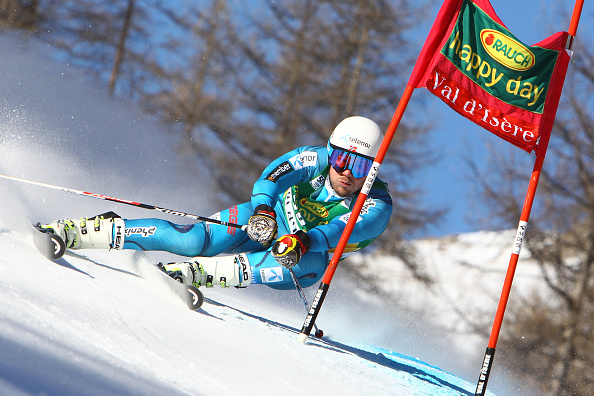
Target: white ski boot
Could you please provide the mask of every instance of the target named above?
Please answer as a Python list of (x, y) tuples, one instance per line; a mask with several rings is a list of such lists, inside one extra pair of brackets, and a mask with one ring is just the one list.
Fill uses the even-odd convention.
[(202, 286), (211, 287), (218, 285), (224, 288), (233, 286), (237, 288), (243, 288), (248, 286), (251, 282), (252, 275), (250, 266), (246, 255), (242, 253), (234, 256), (206, 257), (194, 257), (192, 261), (186, 262), (169, 263), (162, 266), (165, 271), (168, 275), (184, 284), (189, 284), (198, 287)]
[(67, 248), (72, 249), (122, 249), (124, 242), (124, 234), (125, 227), (124, 220), (113, 212), (109, 212), (90, 218), (82, 218), (79, 220), (63, 219), (44, 225), (38, 225), (43, 229), (50, 229), (57, 235), (62, 238)]

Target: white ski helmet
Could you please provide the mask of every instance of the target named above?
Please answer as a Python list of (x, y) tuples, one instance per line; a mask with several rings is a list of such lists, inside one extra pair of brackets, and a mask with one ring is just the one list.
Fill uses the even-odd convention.
[(350, 152), (372, 160), (375, 158), (383, 139), (383, 134), (379, 126), (373, 121), (367, 118), (360, 116), (353, 116), (347, 118), (340, 122), (334, 130), (329, 139), (327, 149), (330, 157), (335, 148)]

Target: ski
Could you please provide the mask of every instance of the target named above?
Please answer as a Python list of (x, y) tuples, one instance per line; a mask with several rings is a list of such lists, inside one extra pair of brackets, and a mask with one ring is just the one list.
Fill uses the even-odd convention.
[(40, 223), (33, 225), (35, 231), (33, 235), (35, 244), (40, 253), (50, 260), (57, 260), (63, 256), (66, 250), (65, 244), (61, 237), (56, 234), (50, 229), (41, 228)]
[(165, 270), (162, 263), (154, 264), (162, 275), (167, 278), (166, 282), (170, 289), (186, 303), (187, 307), (191, 310), (196, 310), (200, 309), (204, 302), (204, 297), (201, 291), (196, 287), (192, 285), (184, 284), (170, 277)]
[[(33, 225), (34, 231), (34, 243), (39, 252), (49, 259), (54, 261), (59, 259), (65, 254), (66, 248), (65, 244), (61, 237), (54, 233), (53, 230), (41, 228), (41, 225), (38, 223)], [(193, 285), (185, 285), (168, 276), (164, 269), (157, 264), (156, 266), (161, 274), (168, 279), (165, 281), (172, 291), (183, 300), (188, 308), (192, 310), (199, 310), (204, 301), (204, 297), (201, 291)]]

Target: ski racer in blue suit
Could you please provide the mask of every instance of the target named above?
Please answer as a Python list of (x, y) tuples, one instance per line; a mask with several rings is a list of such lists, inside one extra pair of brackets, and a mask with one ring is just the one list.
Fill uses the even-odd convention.
[[(337, 126), (326, 146), (304, 146), (286, 153), (268, 165), (254, 185), (250, 202), (240, 204), (215, 214), (211, 218), (238, 224), (247, 224), (246, 230), (207, 222), (187, 225), (178, 225), (163, 219), (121, 219), (117, 216), (97, 216), (91, 219), (71, 220), (59, 220), (48, 225), (61, 235), (70, 249), (107, 247), (116, 249), (159, 250), (193, 258), (186, 262), (168, 264), (163, 267), (170, 275), (186, 283), (201, 286), (245, 287), (249, 284), (263, 284), (276, 289), (291, 289), (295, 287), (289, 270), (293, 271), (302, 286), (307, 287), (317, 283), (325, 272), (330, 257), (341, 236), (382, 140), (382, 133), (376, 123), (364, 117), (348, 117)], [(347, 244), (346, 253), (362, 249), (378, 237), (386, 229), (392, 210), (392, 202), (386, 184), (376, 178)], [(92, 222), (100, 227), (85, 227)], [(81, 232), (83, 225), (88, 232)]]

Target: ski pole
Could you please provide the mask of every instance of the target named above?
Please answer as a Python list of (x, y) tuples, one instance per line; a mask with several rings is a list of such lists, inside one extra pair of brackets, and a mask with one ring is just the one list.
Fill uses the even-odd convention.
[[(307, 301), (307, 299), (299, 282), (292, 268), (288, 269), (291, 275), (293, 281), (295, 285), (296, 289), (304, 304), (305, 305), (306, 313), (309, 311), (309, 305)], [(323, 331), (319, 329), (315, 323), (314, 324), (315, 331), (315, 335), (318, 339), (319, 338), (323, 337)]]
[(13, 177), (2, 175), (0, 175), (1, 178), (53, 189), (61, 191), (98, 199), (126, 204), (145, 209), (158, 211), (164, 213), (185, 217), (200, 221), (208, 222), (225, 226), (239, 228), (245, 231), (247, 229), (247, 225), (241, 225), (237, 224), (200, 216), (179, 211), (159, 207), (152, 205), (125, 200), (120, 198), (116, 198), (94, 193), (87, 192), (63, 187), (37, 182)]

